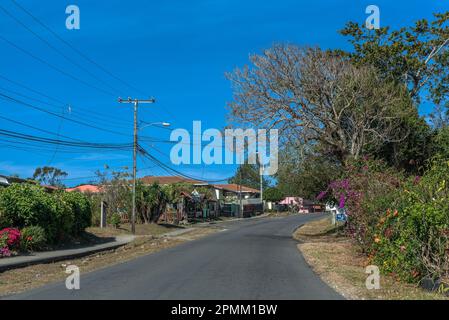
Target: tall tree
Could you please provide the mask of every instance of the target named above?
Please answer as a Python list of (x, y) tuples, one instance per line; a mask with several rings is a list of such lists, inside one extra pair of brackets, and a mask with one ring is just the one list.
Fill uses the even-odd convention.
[(278, 128), (285, 139), (294, 139), (308, 145), (320, 145), (322, 152), (333, 155), (343, 162), (349, 157), (359, 158), (368, 146), (372, 149), (381, 147), (385, 143), (391, 141), (402, 141), (407, 135), (397, 130), (404, 118), (413, 111), (413, 105), (405, 86), (381, 78), (374, 68), (365, 66), (355, 67), (349, 62), (331, 53), (311, 48), (302, 48), (292, 45), (277, 45), (265, 51), (262, 55), (252, 55), (251, 60), (253, 66), (235, 70), (227, 76), (233, 84), (234, 92), (234, 101), (229, 104), (231, 111), (231, 122), (266, 128)]
[(46, 166), (41, 168), (36, 168), (36, 169), (33, 175), (33, 180), (39, 181), (40, 183), (51, 186), (60, 187), (64, 187), (64, 185), (61, 180), (69, 175), (65, 172), (60, 169), (52, 167), (48, 167)]

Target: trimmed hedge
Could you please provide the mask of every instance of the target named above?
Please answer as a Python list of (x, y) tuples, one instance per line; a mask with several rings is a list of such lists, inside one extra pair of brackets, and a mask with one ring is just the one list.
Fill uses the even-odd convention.
[(30, 184), (14, 184), (9, 187), (0, 189), (0, 228), (12, 227), (21, 228), (35, 226), (42, 227), (45, 231), (47, 240), (52, 243), (55, 243), (71, 236), (77, 235), (90, 225), (91, 215), (91, 210), (89, 201), (87, 197), (78, 193), (73, 193), (57, 192), (52, 194), (46, 193), (42, 187)]

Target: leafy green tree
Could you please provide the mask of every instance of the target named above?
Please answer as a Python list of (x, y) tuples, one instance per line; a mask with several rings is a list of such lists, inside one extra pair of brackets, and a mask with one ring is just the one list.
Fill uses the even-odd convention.
[(264, 192), (264, 199), (265, 201), (274, 202), (278, 202), (282, 201), (285, 197), (284, 193), (278, 188), (276, 187), (269, 187), (271, 188), (267, 188)]
[(421, 93), (429, 92), (429, 98), (438, 105), (447, 99), (449, 91), (449, 49), (449, 12), (436, 13), (433, 20), (422, 19), (417, 21), (413, 25), (395, 30), (385, 27), (378, 30), (369, 30), (363, 26), (353, 22), (348, 23), (344, 29), (339, 32), (348, 38), (353, 47), (351, 52), (338, 51), (357, 65), (370, 65), (375, 67), (385, 78), (406, 84), (412, 98), (419, 102)]
[(33, 180), (39, 181), (41, 183), (47, 185), (58, 187), (64, 187), (64, 185), (61, 180), (69, 175), (65, 172), (60, 169), (52, 167), (48, 167), (46, 166), (41, 168), (36, 168), (36, 169), (33, 175)]
[[(256, 189), (260, 189), (260, 170), (258, 165), (244, 164), (239, 167), (234, 177), (230, 178), (228, 182), (231, 184), (237, 184)], [(263, 178), (263, 184), (264, 188), (268, 187), (270, 183), (264, 176)]]

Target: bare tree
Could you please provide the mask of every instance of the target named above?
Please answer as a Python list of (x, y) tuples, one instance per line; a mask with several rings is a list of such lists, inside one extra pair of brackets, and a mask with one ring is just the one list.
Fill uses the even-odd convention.
[(252, 69), (247, 66), (226, 75), (234, 87), (234, 101), (229, 104), (231, 112), (230, 123), (269, 129), (276, 128), (280, 130), (284, 139), (293, 139), (302, 143), (319, 145), (323, 152), (330, 152), (343, 162), (349, 157), (358, 158), (367, 146), (372, 150), (384, 143), (404, 139), (406, 135), (398, 136), (397, 129), (406, 115), (414, 111), (414, 107), (405, 86), (380, 79), (373, 68), (365, 67), (356, 67), (332, 53), (310, 48), (301, 48), (291, 45), (277, 45), (261, 54), (251, 56)]

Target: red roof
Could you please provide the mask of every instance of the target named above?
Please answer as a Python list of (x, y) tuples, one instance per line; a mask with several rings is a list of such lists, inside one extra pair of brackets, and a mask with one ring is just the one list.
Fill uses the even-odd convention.
[(99, 186), (93, 185), (83, 185), (73, 188), (66, 189), (67, 192), (73, 192), (90, 193), (97, 193), (101, 192), (101, 190)]
[(214, 187), (228, 191), (239, 193), (241, 189), (242, 193), (260, 193), (260, 190), (259, 190), (244, 186), (241, 186), (237, 184), (227, 184), (223, 185), (214, 185)]
[(144, 184), (149, 184), (158, 183), (162, 185), (174, 184), (179, 183), (183, 183), (197, 185), (206, 185), (207, 183), (202, 181), (196, 180), (192, 180), (180, 177), (174, 176), (147, 176), (140, 179)]

